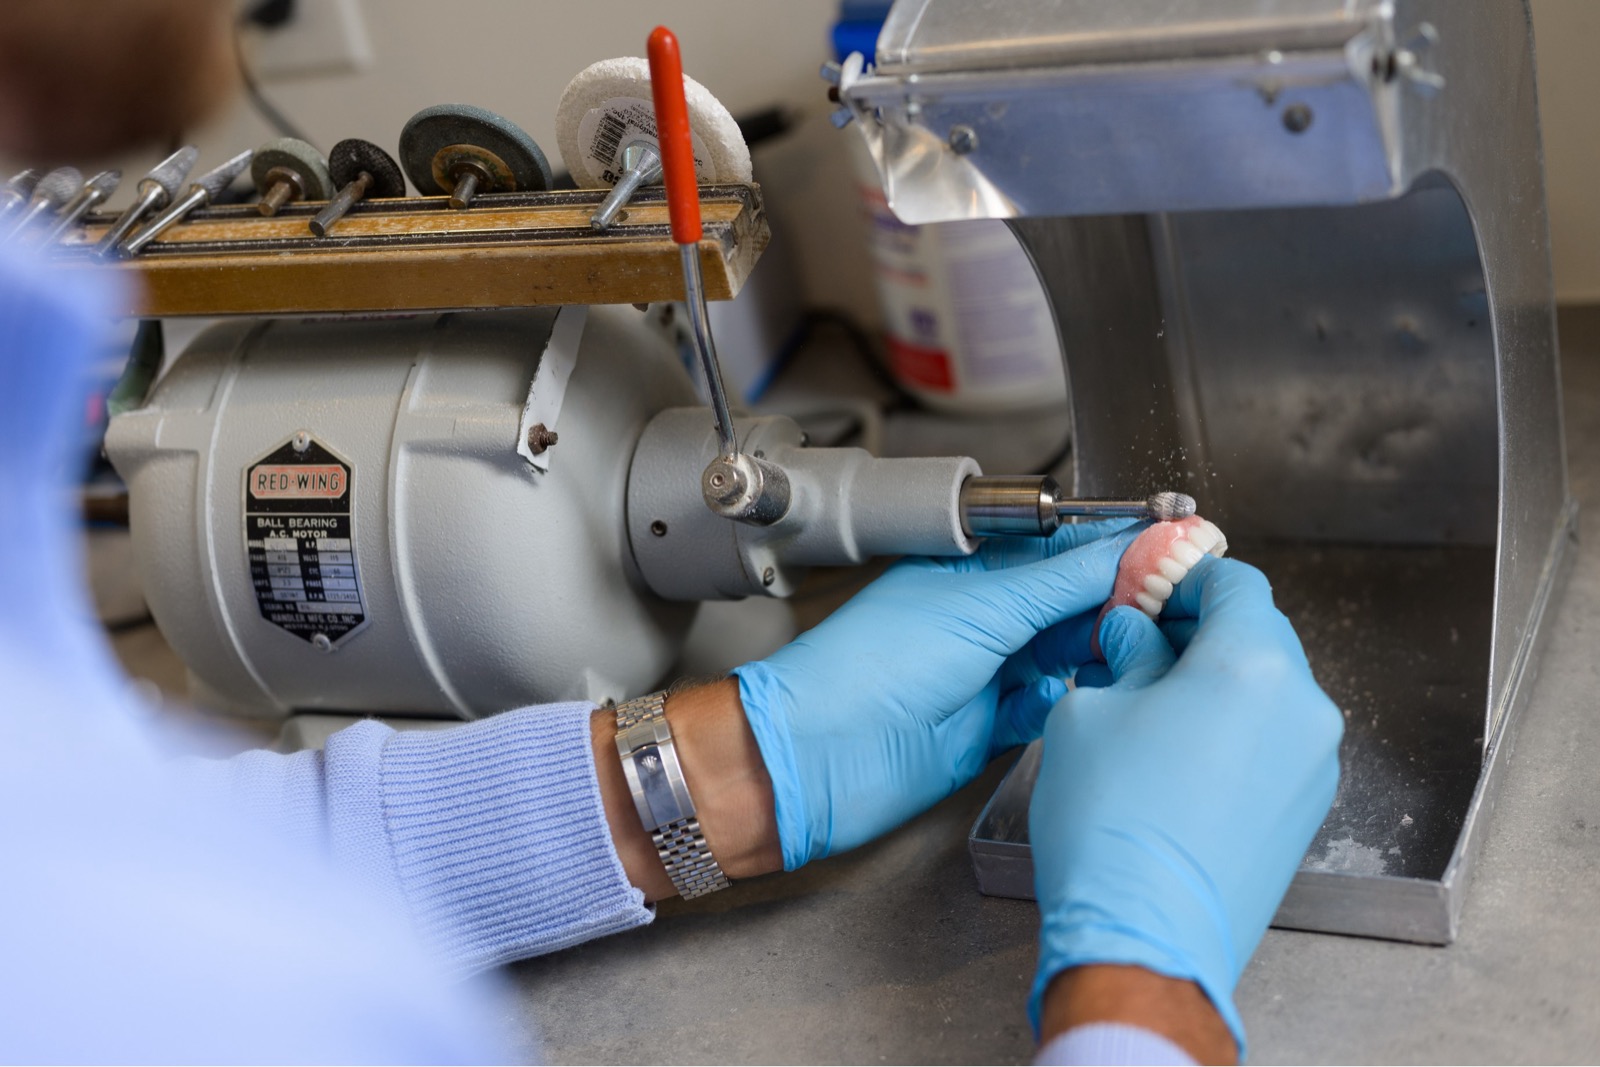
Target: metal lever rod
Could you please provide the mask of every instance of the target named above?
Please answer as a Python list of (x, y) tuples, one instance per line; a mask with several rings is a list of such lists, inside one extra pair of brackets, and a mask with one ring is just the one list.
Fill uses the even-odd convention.
[(666, 187), (673, 240), (679, 244), (692, 331), (714, 414), (721, 458), (731, 459), (739, 454), (737, 440), (710, 332), (698, 245), (703, 232), (681, 58), (676, 36), (664, 26), (659, 26), (649, 35), (648, 48), (653, 104), (656, 117), (662, 174)]
[(665, 182), (673, 240), (679, 245), (691, 328), (714, 414), (718, 453), (701, 473), (702, 499), (711, 511), (728, 519), (759, 526), (775, 524), (789, 512), (793, 494), (787, 473), (773, 462), (740, 453), (738, 443), (710, 331), (699, 245), (703, 231), (683, 72), (677, 39), (669, 29), (659, 25), (648, 38), (648, 53), (662, 175)]
[(685, 280), (686, 301), (691, 327), (714, 414), (720, 454), (723, 459), (739, 455), (739, 447), (710, 330), (698, 244), (681, 244), (680, 257)]

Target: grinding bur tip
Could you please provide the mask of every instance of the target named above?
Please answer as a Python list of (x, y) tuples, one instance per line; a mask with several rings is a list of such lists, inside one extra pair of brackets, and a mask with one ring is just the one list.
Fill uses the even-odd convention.
[(163, 188), (169, 198), (176, 196), (178, 190), (198, 159), (199, 149), (193, 145), (186, 145), (174, 152), (155, 167), (146, 176), (146, 180), (154, 181)]
[(5, 190), (25, 198), (30, 194), (42, 175), (37, 169), (27, 169), (11, 177), (5, 184)]
[(74, 197), (82, 189), (84, 182), (82, 175), (76, 168), (64, 167), (50, 172), (40, 179), (33, 191), (32, 197), (35, 202), (47, 202), (53, 207), (58, 207)]
[(1152, 495), (1147, 501), (1151, 517), (1159, 521), (1173, 521), (1189, 517), (1195, 514), (1197, 508), (1195, 500), (1190, 495), (1168, 491)]
[(89, 180), (85, 185), (101, 193), (103, 198), (109, 197), (119, 185), (123, 174), (118, 168), (99, 173)]
[(233, 183), (236, 178), (247, 169), (253, 156), (253, 150), (245, 150), (195, 180), (194, 184), (198, 185), (205, 190), (208, 202), (214, 200)]

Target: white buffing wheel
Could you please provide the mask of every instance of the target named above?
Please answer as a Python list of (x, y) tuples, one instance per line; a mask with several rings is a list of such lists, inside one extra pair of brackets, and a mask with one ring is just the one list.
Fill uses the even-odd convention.
[[(574, 77), (562, 94), (556, 117), (558, 145), (564, 163), (578, 187), (604, 187), (612, 185), (622, 176), (621, 153), (629, 142), (642, 137), (657, 141), (648, 61), (634, 56), (597, 61)], [(684, 79), (697, 176), (701, 183), (747, 182), (753, 179), (750, 152), (731, 114), (710, 92), (687, 75)]]

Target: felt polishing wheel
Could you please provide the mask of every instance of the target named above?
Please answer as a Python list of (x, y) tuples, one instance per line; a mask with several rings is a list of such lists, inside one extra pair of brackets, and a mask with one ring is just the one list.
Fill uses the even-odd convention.
[[(558, 144), (564, 164), (579, 187), (603, 187), (615, 184), (623, 173), (622, 153), (629, 143), (642, 138), (656, 144), (656, 131), (648, 61), (638, 57), (622, 57), (596, 62), (575, 76), (561, 95), (556, 118)], [(685, 75), (684, 88), (688, 108), (697, 177), (702, 182), (747, 182), (753, 179), (750, 152), (731, 114), (704, 86)]]
[(367, 199), (404, 197), (406, 189), (405, 178), (395, 160), (377, 145), (361, 139), (350, 138), (337, 143), (330, 152), (329, 169), (334, 184), (340, 188), (356, 180), (363, 171), (371, 174), (373, 181), (365, 195)]
[(422, 110), (408, 121), (400, 134), (400, 157), (407, 176), (422, 195), (443, 195), (452, 192), (451, 168), (467, 162), (491, 179), (479, 186), (479, 192), (540, 191), (550, 188), (552, 175), (547, 159), (537, 143), (512, 121), (484, 109), (462, 104), (442, 104)]
[(273, 180), (267, 176), (272, 170), (280, 169), (292, 172), (298, 177), (299, 198), (306, 200), (327, 200), (333, 195), (334, 189), (328, 165), (320, 154), (311, 144), (297, 138), (281, 138), (265, 143), (255, 151), (251, 164), (251, 174), (258, 192), (266, 193)]

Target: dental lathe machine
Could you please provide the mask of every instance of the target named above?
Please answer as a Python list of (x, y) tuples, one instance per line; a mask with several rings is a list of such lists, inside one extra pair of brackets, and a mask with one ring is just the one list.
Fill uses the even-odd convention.
[[(1266, 570), (1347, 724), (1338, 799), (1277, 917), (1281, 926), (1447, 943), (1577, 526), (1566, 484), (1531, 34), (1524, 0), (1120, 0), (897, 0), (872, 55), (829, 68), (843, 136), (864, 136), (893, 210), (907, 224), (974, 218), (1008, 219), (1053, 306), (1071, 389), (1072, 483), (985, 475), (966, 457), (880, 459), (858, 449), (812, 448), (790, 418), (739, 416), (724, 399), (704, 302), (736, 296), (769, 239), (760, 193), (716, 103), (691, 81), (683, 140), (716, 146), (674, 172), (675, 137), (632, 101), (652, 95), (641, 60), (602, 61), (569, 88), (562, 155), (588, 188), (552, 192), (542, 151), (505, 119), (473, 107), (429, 108), (406, 126), (400, 165), (375, 143), (349, 138), (324, 161), (308, 145), (276, 143), (256, 179), (267, 207), (214, 201), (248, 152), (181, 188), (196, 155), (183, 149), (141, 181), (136, 204), (117, 217), (80, 208), (51, 233), (62, 263), (138, 274), (142, 316), (222, 318), (156, 375), (159, 353), (138, 352), (115, 396), (105, 448), (128, 485), (134, 549), (152, 613), (210, 706), (293, 722), (333, 713), (464, 720), (543, 700), (628, 698), (663, 681), (702, 600), (789, 595), (806, 568), (903, 553), (966, 554), (994, 534), (1048, 535), (1066, 515), (1207, 516), (1225, 528), (1234, 553)], [(981, 890), (1031, 894), (1026, 811), (1036, 759), (1021, 757), (974, 826), (969, 843)], [(710, 408), (631, 303), (685, 306)]]

